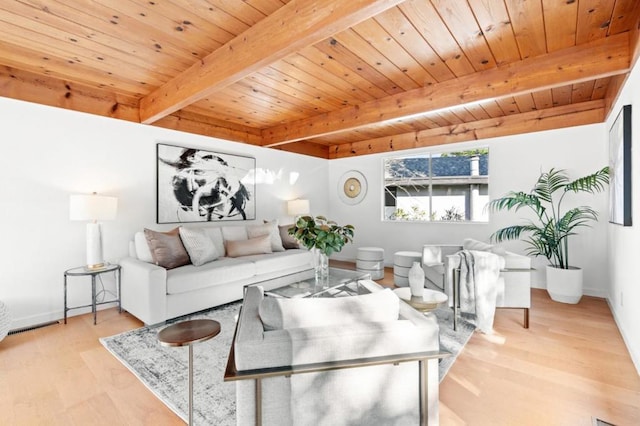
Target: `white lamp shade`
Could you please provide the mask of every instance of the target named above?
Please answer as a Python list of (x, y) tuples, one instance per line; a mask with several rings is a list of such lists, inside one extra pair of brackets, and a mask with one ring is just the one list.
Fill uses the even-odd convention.
[(117, 211), (117, 197), (102, 196), (94, 194), (92, 195), (70, 195), (70, 220), (88, 221), (109, 220), (115, 220)]
[(310, 213), (310, 205), (309, 200), (303, 199), (294, 199), (296, 200), (291, 200), (287, 202), (287, 209), (288, 215), (292, 216), (305, 215)]

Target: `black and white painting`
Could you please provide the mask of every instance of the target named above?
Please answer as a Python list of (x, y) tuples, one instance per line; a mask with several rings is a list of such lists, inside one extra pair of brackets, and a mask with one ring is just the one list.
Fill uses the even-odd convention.
[(626, 226), (631, 226), (631, 143), (631, 105), (626, 105), (619, 113), (610, 130), (609, 135), (610, 199), (610, 222)]
[(173, 223), (240, 220), (255, 220), (255, 183), (252, 177), (255, 172), (255, 158), (162, 144), (157, 144), (157, 223)]

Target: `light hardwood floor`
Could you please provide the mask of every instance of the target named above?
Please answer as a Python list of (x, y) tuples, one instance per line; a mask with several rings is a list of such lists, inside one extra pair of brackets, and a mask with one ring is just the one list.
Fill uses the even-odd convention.
[[(474, 334), (441, 384), (440, 393), (441, 425), (591, 425), (591, 417), (595, 416), (619, 426), (640, 424), (640, 380), (617, 329), (607, 304), (603, 299), (584, 297), (580, 304), (572, 306), (551, 302), (545, 291), (533, 289), (530, 330), (522, 329), (522, 310), (501, 310), (497, 311), (494, 335)], [(127, 313), (119, 314), (115, 308), (99, 311), (97, 325), (93, 326), (90, 314), (70, 318), (69, 322), (9, 336), (0, 343), (0, 425), (169, 425), (184, 424), (98, 342), (98, 337), (109, 336), (138, 327), (142, 324)], [(392, 285), (392, 272), (388, 270), (381, 284)], [(350, 264), (337, 264), (346, 268)]]

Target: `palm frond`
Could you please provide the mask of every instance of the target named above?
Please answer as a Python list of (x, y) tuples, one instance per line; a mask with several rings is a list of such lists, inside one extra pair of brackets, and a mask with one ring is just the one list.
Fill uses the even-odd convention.
[(592, 174), (577, 179), (572, 182), (567, 183), (564, 191), (583, 192), (593, 193), (604, 191), (609, 183), (609, 179), (610, 175), (608, 166), (605, 166), (600, 170)]
[(510, 192), (502, 198), (495, 199), (490, 201), (487, 206), (491, 211), (508, 210), (515, 209), (516, 211), (523, 207), (532, 207), (540, 216), (540, 212), (544, 213), (544, 208), (537, 197), (534, 195), (521, 192)]
[(532, 191), (533, 194), (537, 195), (540, 199), (549, 203), (553, 203), (553, 193), (562, 188), (570, 181), (564, 169), (557, 170), (552, 168), (549, 172), (542, 173), (538, 179)]

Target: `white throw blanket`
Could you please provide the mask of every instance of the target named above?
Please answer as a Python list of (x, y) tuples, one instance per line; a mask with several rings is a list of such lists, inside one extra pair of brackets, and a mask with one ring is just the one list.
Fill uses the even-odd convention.
[(484, 333), (491, 333), (493, 329), (493, 324), (496, 306), (497, 287), (500, 271), (504, 265), (504, 258), (495, 254), (484, 251), (474, 251), (464, 250), (457, 253), (460, 257), (460, 306), (462, 311), (471, 313), (476, 315), (476, 328)]

